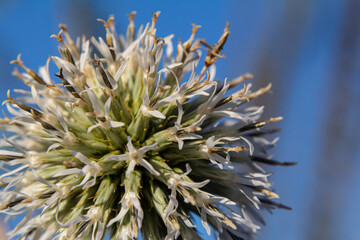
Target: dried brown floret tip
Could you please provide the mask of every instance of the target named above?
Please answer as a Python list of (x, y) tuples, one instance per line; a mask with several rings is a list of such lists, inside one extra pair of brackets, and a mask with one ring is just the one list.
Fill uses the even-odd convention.
[(12, 64), (16, 64), (20, 67), (24, 69), (32, 78), (34, 80), (40, 84), (45, 85), (46, 85), (45, 81), (35, 72), (33, 70), (26, 67), (21, 60), (21, 54), (18, 54), (17, 59), (10, 62)]
[(262, 88), (261, 88), (255, 92), (252, 93), (248, 95), (248, 97), (250, 100), (258, 97), (259, 96), (264, 94), (270, 92), (272, 85), (270, 82), (266, 87)]
[(240, 83), (248, 79), (252, 79), (254, 76), (252, 74), (248, 73), (245, 74), (240, 76), (232, 80), (229, 84), (230, 85), (229, 88), (235, 87), (236, 86)]
[(63, 46), (63, 39), (62, 35), (63, 29), (61, 29), (58, 34), (53, 34), (49, 37), (54, 38), (56, 38), (58, 42), (62, 44)]
[(184, 43), (184, 47), (186, 51), (191, 51), (191, 48), (193, 44), (193, 42), (195, 38), (196, 33), (197, 33), (199, 28), (201, 28), (201, 25), (197, 25), (193, 23), (192, 26), (193, 26), (192, 31), (192, 32), (189, 39)]
[(18, 66), (23, 68), (26, 69), (26, 68), (22, 61), (21, 60), (21, 54), (22, 53), (18, 54), (17, 59), (15, 60), (10, 61), (10, 64), (14, 64), (18, 65)]
[(112, 16), (110, 16), (107, 21), (104, 20), (99, 18), (98, 20), (97, 18), (97, 21), (102, 22), (104, 24), (104, 28), (109, 29), (110, 26), (114, 24), (114, 22), (115, 18)]
[(136, 11), (133, 11), (129, 13), (128, 16), (130, 23), (134, 23)]
[(152, 21), (153, 25), (154, 24), (156, 23), (161, 12), (162, 11), (159, 11), (151, 13), (153, 14)]

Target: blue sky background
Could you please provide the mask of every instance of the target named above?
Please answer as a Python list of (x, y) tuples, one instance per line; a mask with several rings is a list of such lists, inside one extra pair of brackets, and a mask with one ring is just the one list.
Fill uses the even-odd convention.
[(226, 21), (230, 22), (230, 37), (224, 49), (225, 59), (219, 59), (217, 66), (217, 79), (233, 78), (248, 71), (256, 76), (253, 82), (256, 87), (264, 86), (269, 82), (273, 83), (272, 93), (257, 102), (267, 106), (266, 116), (284, 116), (284, 120), (278, 124), (282, 129), (279, 142), (274, 152), (274, 159), (298, 162), (298, 166), (285, 168), (281, 167), (268, 168), (274, 174), (271, 178), (282, 203), (292, 207), (293, 211), (277, 210), (271, 215), (264, 213), (267, 224), (261, 231), (258, 240), (342, 239), (351, 240), (360, 240), (360, 206), (358, 202), (360, 195), (360, 165), (360, 132), (359, 128), (360, 114), (360, 27), (360, 0), (279, 0), (187, 1), (138, 1), (64, 0), (60, 1), (38, 0), (0, 0), (0, 101), (6, 100), (7, 89), (22, 88), (22, 83), (10, 75), (13, 68), (9, 62), (22, 52), (22, 60), (31, 68), (36, 69), (45, 63), (48, 55), (57, 55), (57, 41), (48, 37), (59, 32), (58, 23), (66, 23), (72, 35), (104, 35), (102, 24), (97, 22), (96, 17), (105, 19), (111, 14), (115, 15), (118, 32), (125, 32), (128, 23), (127, 14), (135, 9), (137, 26), (151, 21), (151, 12), (161, 10), (157, 26), (157, 36), (165, 36), (174, 33), (176, 38), (187, 39), (191, 31), (191, 23), (202, 25), (197, 37), (206, 38), (209, 43), (215, 43), (223, 31)]

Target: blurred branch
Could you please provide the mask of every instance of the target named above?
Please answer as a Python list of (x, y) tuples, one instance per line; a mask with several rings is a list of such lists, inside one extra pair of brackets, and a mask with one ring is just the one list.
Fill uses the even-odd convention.
[[(96, 11), (96, 9), (92, 3), (88, 1), (82, 0), (73, 1), (69, 0), (58, 1), (58, 6), (55, 8), (60, 9), (57, 13), (62, 13), (56, 17), (59, 17), (61, 22), (69, 25), (68, 27), (71, 34), (76, 37), (84, 34), (88, 37), (95, 35), (96, 29), (96, 25), (95, 21), (98, 17)], [(101, 27), (101, 23), (97, 26)], [(59, 20), (55, 21), (58, 22)]]
[(282, 104), (287, 103), (284, 100), (291, 83), (288, 78), (297, 68), (296, 62), (300, 52), (304, 40), (307, 23), (309, 19), (309, 8), (311, 1), (307, 0), (296, 0), (290, 2), (284, 1), (285, 5), (281, 17), (275, 26), (275, 29), (269, 29), (264, 32), (265, 37), (259, 38), (264, 40), (260, 43), (258, 59), (253, 63), (255, 70), (255, 74), (254, 89), (264, 86), (270, 82), (273, 84), (274, 94), (266, 95), (260, 98), (256, 99), (256, 104), (261, 106), (271, 101), (272, 105), (268, 105), (264, 117), (272, 117), (267, 115), (267, 112), (275, 114), (282, 108)]
[(6, 233), (3, 222), (0, 220), (0, 240), (6, 240), (6, 238), (7, 240)]
[(338, 239), (339, 235), (338, 233), (342, 220), (339, 216), (346, 205), (346, 201), (353, 201), (345, 198), (352, 189), (351, 179), (354, 175), (354, 169), (357, 151), (360, 142), (358, 129), (357, 125), (360, 118), (360, 114), (358, 110), (359, 96), (355, 94), (353, 89), (356, 85), (359, 59), (360, 28), (359, 30), (360, 18), (358, 12), (360, 5), (359, 1), (347, 0), (345, 4), (345, 12), (340, 35), (339, 44), (334, 55), (334, 66), (328, 69), (333, 71), (332, 78), (329, 82), (330, 85), (327, 103), (329, 108), (324, 120), (324, 132), (320, 156), (317, 168), (317, 174), (312, 201), (310, 205), (308, 232), (309, 236), (307, 239), (322, 240)]

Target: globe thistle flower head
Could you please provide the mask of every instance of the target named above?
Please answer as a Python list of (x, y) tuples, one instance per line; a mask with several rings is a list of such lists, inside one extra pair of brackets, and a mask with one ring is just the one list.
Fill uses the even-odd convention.
[[(264, 125), (278, 121), (281, 117), (259, 121), (264, 107), (248, 106), (251, 100), (269, 91), (271, 85), (256, 91), (250, 91), (251, 83), (245, 84), (241, 90), (234, 90), (252, 75), (247, 74), (229, 82), (215, 80), (215, 62), (224, 56), (222, 50), (229, 35), (228, 24), (217, 43), (211, 45), (202, 40), (194, 40), (199, 26), (194, 25), (190, 38), (185, 42), (178, 41), (175, 55), (172, 41), (173, 35), (162, 38), (155, 36), (158, 12), (153, 14), (152, 22), (136, 32), (133, 13), (129, 14), (130, 22), (125, 37), (116, 33), (113, 16), (106, 21), (100, 20), (105, 26), (106, 38), (72, 39), (65, 25), (60, 25), (61, 31), (52, 37), (58, 39), (60, 56), (54, 56), (37, 72), (28, 68), (21, 60), (20, 55), (13, 62), (24, 71), (15, 70), (13, 74), (28, 86), (29, 90), (14, 90), (18, 97), (13, 97), (8, 91), (8, 99), (4, 103), (12, 117), (6, 116), (1, 120), (2, 128), (8, 132), (1, 141), (0, 168), (5, 172), (1, 175), (0, 212), (12, 217), (19, 215), (25, 216), (9, 234), (9, 238), (34, 239), (86, 239), (101, 240), (109, 233), (111, 239), (135, 239), (141, 235), (146, 239), (201, 239), (198, 231), (201, 227), (210, 235), (216, 236), (220, 239), (252, 239), (263, 222), (259, 212), (263, 209), (286, 208), (271, 199), (279, 197), (271, 190), (268, 174), (259, 164), (290, 165), (269, 159), (267, 152), (276, 143), (265, 138), (273, 130), (262, 130)], [(49, 73), (49, 61), (54, 62), (59, 71), (54, 75)], [(195, 226), (196, 215), (201, 219), (201, 225)], [(204, 48), (206, 52), (204, 62), (200, 56)]]

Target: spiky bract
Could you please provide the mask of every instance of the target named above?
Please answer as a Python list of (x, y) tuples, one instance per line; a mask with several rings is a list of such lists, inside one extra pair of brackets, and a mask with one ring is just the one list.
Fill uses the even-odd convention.
[[(265, 152), (274, 145), (263, 137), (270, 132), (259, 129), (266, 124), (280, 119), (274, 118), (264, 122), (258, 121), (264, 107), (247, 106), (249, 101), (267, 91), (269, 87), (254, 92), (250, 92), (250, 84), (245, 84), (243, 89), (233, 91), (239, 83), (249, 78), (249, 74), (229, 82), (215, 81), (215, 61), (222, 56), (221, 51), (229, 34), (228, 26), (215, 46), (193, 39), (199, 26), (194, 25), (193, 32), (189, 40), (184, 43), (178, 41), (176, 57), (173, 57), (172, 35), (164, 38), (156, 37), (155, 23), (159, 13), (155, 13), (151, 22), (135, 34), (134, 15), (130, 13), (130, 23), (125, 37), (117, 35), (112, 18), (103, 22), (106, 30), (106, 40), (83, 37), (73, 41), (64, 25), (60, 25), (62, 31), (55, 36), (61, 45), (59, 49), (61, 57), (51, 57), (59, 70), (55, 77), (49, 74), (49, 62), (36, 73), (24, 65), (20, 58), (12, 62), (24, 69), (24, 73), (14, 72), (31, 90), (15, 90), (21, 97), (12, 98), (9, 93), (6, 107), (13, 116), (1, 120), (4, 130), (12, 133), (4, 137), (0, 151), (1, 167), (6, 171), (0, 178), (2, 187), (0, 208), (2, 212), (11, 215), (26, 214), (23, 219), (8, 236), (32, 239), (102, 239), (109, 231), (112, 239), (128, 239), (137, 238), (140, 231), (145, 239), (174, 239), (181, 235), (182, 239), (200, 239), (194, 224), (194, 216), (199, 215), (203, 226), (210, 236), (211, 231), (221, 239), (252, 238), (262, 221), (258, 210), (278, 205), (269, 199), (278, 197), (270, 189), (268, 175), (256, 162), (274, 163)], [(205, 62), (197, 74), (201, 50), (200, 44), (207, 48)], [(233, 94), (226, 94), (230, 88)]]

